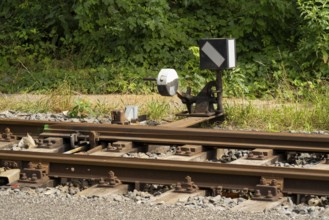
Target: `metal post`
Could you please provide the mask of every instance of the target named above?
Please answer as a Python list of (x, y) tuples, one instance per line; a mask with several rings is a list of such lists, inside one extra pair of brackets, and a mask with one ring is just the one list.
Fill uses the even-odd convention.
[(219, 114), (223, 113), (222, 98), (223, 85), (222, 80), (222, 71), (220, 70), (218, 70), (216, 76), (216, 81), (217, 97), (217, 114)]

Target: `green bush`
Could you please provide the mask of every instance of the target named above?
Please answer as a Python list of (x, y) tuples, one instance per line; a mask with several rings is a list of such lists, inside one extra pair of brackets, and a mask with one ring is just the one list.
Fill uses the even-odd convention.
[(301, 69), (308, 71), (311, 76), (320, 79), (320, 78), (325, 79), (324, 78), (328, 79), (329, 75), (329, 0), (318, 0), (312, 1), (298, 0), (298, 6), (302, 20), (300, 27), (299, 32), (301, 36), (299, 41), (297, 45), (297, 51), (296, 56), (299, 57), (298, 61)]
[(229, 96), (272, 97), (280, 96), (284, 98), (303, 97), (311, 89), (316, 88), (328, 79), (329, 66), (328, 0), (298, 0), (294, 1), (276, 0), (246, 1), (242, 4), (237, 0), (220, 1), (214, 0), (159, 0), (155, 1), (139, 0), (72, 0), (66, 1), (4, 0), (0, 2), (0, 46), (0, 91), (7, 93), (45, 91), (55, 88), (62, 80), (67, 80), (75, 91), (86, 93), (102, 93), (125, 92), (141, 93), (149, 91), (142, 80), (143, 76), (155, 76), (162, 67), (176, 68), (181, 78), (183, 87), (190, 86), (197, 92), (208, 81), (214, 79), (214, 72), (199, 70), (199, 60), (196, 56), (197, 41), (202, 38), (235, 37), (237, 44), (238, 66), (235, 70), (224, 72), (225, 93)]

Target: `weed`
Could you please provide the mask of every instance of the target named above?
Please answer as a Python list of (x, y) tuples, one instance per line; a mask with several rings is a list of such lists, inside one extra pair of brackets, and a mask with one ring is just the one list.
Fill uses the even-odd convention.
[(71, 109), (72, 105), (73, 95), (73, 90), (71, 89), (71, 85), (66, 81), (65, 81), (61, 83), (54, 89), (47, 92), (46, 91), (46, 95), (39, 101), (39, 103), (45, 110), (53, 112), (61, 112), (65, 110)]
[(170, 107), (169, 103), (164, 101), (160, 101), (152, 99), (150, 102), (145, 103), (144, 108), (142, 108), (145, 114), (146, 113), (149, 117), (149, 119), (154, 120), (160, 120), (168, 116), (169, 114)]
[(78, 118), (83, 118), (88, 116), (88, 115), (92, 114), (91, 104), (92, 103), (86, 100), (80, 98), (75, 101), (75, 105), (73, 106), (72, 110), (70, 110), (68, 114), (70, 118), (71, 117)]
[[(318, 130), (329, 130), (329, 85), (322, 90), (316, 90), (311, 93), (303, 100), (296, 100), (293, 102), (288, 102), (280, 100), (260, 101), (255, 101), (245, 100), (232, 102), (232, 100), (224, 100), (224, 109), (227, 115), (226, 120), (221, 126), (225, 128), (241, 129), (254, 129), (266, 131), (272, 131), (303, 130), (309, 131)], [(122, 109), (128, 105), (138, 105), (140, 110), (139, 114), (147, 114), (151, 120), (160, 120), (167, 119), (174, 116), (174, 114), (180, 112), (185, 108), (178, 99), (161, 97), (157, 95), (151, 96), (126, 96), (112, 95), (109, 102), (98, 99), (94, 102), (89, 99), (74, 96), (72, 91), (69, 85), (64, 83), (62, 86), (48, 92), (47, 95), (40, 96), (22, 95), (19, 99), (12, 95), (0, 95), (0, 111), (9, 110), (13, 110), (32, 113), (43, 112), (59, 112), (68, 110), (71, 117), (82, 117), (91, 116), (96, 117), (110, 115), (109, 113), (115, 109)]]
[(329, 91), (322, 93), (314, 93), (312, 96), (312, 101), (303, 101), (291, 103), (276, 101), (280, 104), (267, 103), (260, 105), (251, 102), (245, 103), (225, 103), (225, 110), (227, 115), (227, 119), (222, 126), (227, 128), (230, 127), (246, 129), (255, 129), (267, 131), (299, 130), (309, 131), (318, 130), (329, 130), (329, 98), (328, 100)]
[(70, 109), (72, 105), (73, 93), (69, 84), (65, 81), (54, 89), (47, 91), (46, 95), (42, 95), (38, 96), (38, 95), (33, 96), (26, 94), (24, 99), (18, 99), (12, 98), (16, 96), (2, 96), (0, 99), (0, 110), (15, 110), (25, 112), (35, 113), (40, 112), (53, 112), (57, 113), (66, 110)]
[(115, 109), (119, 109), (118, 108), (105, 102), (98, 99), (97, 98), (96, 104), (92, 105), (91, 111), (90, 114), (94, 117), (100, 117), (108, 115), (110, 115), (110, 112)]

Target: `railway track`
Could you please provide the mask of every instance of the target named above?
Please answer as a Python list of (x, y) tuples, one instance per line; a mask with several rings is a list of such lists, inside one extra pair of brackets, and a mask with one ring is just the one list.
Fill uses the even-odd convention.
[[(314, 195), (329, 196), (329, 159), (323, 158), (319, 163), (321, 167), (300, 168), (271, 166), (272, 159), (265, 164), (261, 165), (218, 163), (210, 158), (217, 154), (213, 152), (229, 148), (254, 150), (261, 148), (264, 152), (270, 150), (279, 156), (273, 156), (277, 161), (286, 152), (310, 152), (325, 156), (329, 151), (329, 135), (311, 135), (282, 133), (238, 132), (207, 129), (113, 125), (104, 125), (35, 121), (22, 121), (0, 120), (0, 129), (10, 128), (11, 139), (5, 139), (9, 134), (8, 130), (2, 135), (4, 143), (16, 143), (15, 134), (20, 139), (28, 132), (39, 139), (48, 141), (47, 145), (51, 151), (56, 147), (61, 150), (49, 152), (44, 150), (44, 146), (14, 151), (3, 148), (0, 152), (1, 165), (7, 170), (14, 169), (19, 169), (19, 178), (12, 182), (2, 175), (2, 183), (36, 186), (58, 184), (64, 179), (89, 179), (98, 183), (104, 179), (115, 180), (108, 173), (115, 172), (116, 180), (120, 179), (120, 183), (130, 184), (137, 188), (142, 183), (151, 183), (172, 185), (183, 180), (188, 175), (190, 179), (183, 186), (207, 189), (211, 195), (221, 194), (223, 190), (234, 190), (253, 193), (254, 199), (267, 200), (274, 200), (286, 195)], [(124, 143), (128, 145), (134, 145), (134, 150), (138, 152), (150, 145), (161, 146), (166, 145), (173, 146), (177, 149), (186, 145), (199, 146), (191, 149), (200, 149), (207, 152), (207, 156), (204, 161), (189, 161), (160, 159), (156, 160), (133, 158), (126, 158), (113, 156), (120, 151), (109, 148), (116, 143)], [(178, 155), (186, 159), (189, 155)]]
[(5, 128), (9, 127), (13, 133), (19, 136), (24, 136), (28, 133), (35, 135), (58, 137), (68, 137), (73, 134), (78, 134), (78, 138), (84, 139), (94, 135), (95, 139), (108, 141), (119, 140), (127, 140), (137, 142), (176, 144), (200, 144), (204, 146), (224, 147), (245, 148), (267, 148), (275, 150), (284, 150), (307, 151), (329, 153), (329, 136), (325, 135), (300, 134), (280, 133), (255, 132), (237, 131), (229, 131), (209, 129), (182, 128), (162, 127), (135, 126), (119, 125), (108, 125), (80, 123), (68, 123), (43, 121), (5, 120), (0, 120), (0, 129), (4, 130)]
[(206, 162), (196, 162), (176, 161), (156, 160), (133, 158), (125, 158), (111, 157), (101, 158), (97, 156), (83, 155), (69, 155), (40, 153), (24, 152), (16, 152), (0, 151), (0, 159), (8, 161), (25, 161), (26, 163), (32, 161), (45, 164), (49, 167), (48, 176), (54, 178), (91, 179), (100, 179), (107, 176), (108, 171), (114, 171), (121, 180), (126, 183), (136, 183), (134, 182), (161, 184), (166, 184), (170, 185), (183, 180), (185, 176), (191, 176), (195, 182), (199, 187), (213, 189), (219, 186), (228, 189), (235, 189), (242, 190), (247, 188), (254, 191), (260, 183), (262, 176), (268, 179), (285, 180), (281, 188), (284, 193), (320, 195), (324, 195), (329, 196), (329, 191), (328, 187), (329, 179), (329, 170), (306, 169), (264, 166), (228, 164), (222, 164)]

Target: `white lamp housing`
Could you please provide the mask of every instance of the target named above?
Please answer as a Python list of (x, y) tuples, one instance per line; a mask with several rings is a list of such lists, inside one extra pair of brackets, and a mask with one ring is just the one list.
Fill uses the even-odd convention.
[(176, 93), (178, 89), (178, 75), (175, 69), (161, 69), (158, 75), (157, 80), (157, 87), (160, 94), (160, 95), (165, 96), (174, 96)]

